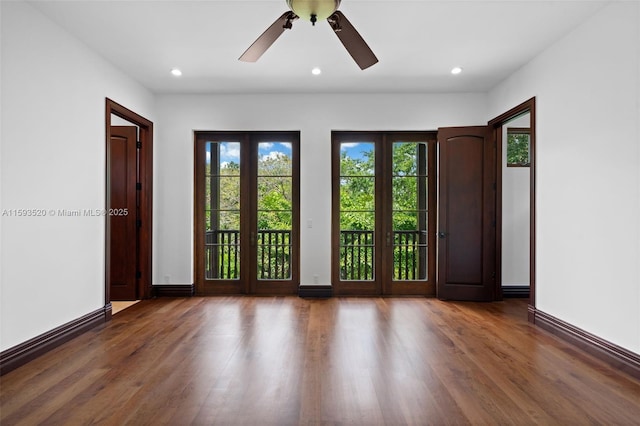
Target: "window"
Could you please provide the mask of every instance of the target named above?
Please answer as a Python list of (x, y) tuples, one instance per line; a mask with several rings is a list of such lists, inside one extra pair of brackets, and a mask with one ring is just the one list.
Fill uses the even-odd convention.
[(507, 167), (530, 167), (530, 128), (507, 128)]

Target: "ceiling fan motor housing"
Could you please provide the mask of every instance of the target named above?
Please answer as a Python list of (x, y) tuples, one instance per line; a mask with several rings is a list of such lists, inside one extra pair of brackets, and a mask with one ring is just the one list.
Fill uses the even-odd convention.
[(325, 20), (330, 16), (338, 9), (341, 0), (287, 0), (287, 4), (292, 11), (299, 17), (305, 20), (315, 22), (317, 20)]

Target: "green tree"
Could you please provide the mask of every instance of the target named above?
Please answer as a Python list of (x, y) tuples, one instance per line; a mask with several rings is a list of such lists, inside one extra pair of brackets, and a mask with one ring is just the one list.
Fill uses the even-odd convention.
[(507, 140), (507, 164), (526, 165), (530, 165), (529, 152), (529, 133), (508, 133)]

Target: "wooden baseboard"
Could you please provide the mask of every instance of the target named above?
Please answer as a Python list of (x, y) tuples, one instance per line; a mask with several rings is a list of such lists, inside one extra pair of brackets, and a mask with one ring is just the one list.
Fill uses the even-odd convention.
[(194, 284), (170, 284), (168, 285), (153, 285), (153, 294), (157, 297), (190, 297), (194, 296), (195, 292), (195, 288)]
[(0, 353), (0, 375), (3, 375), (23, 365), (70, 340), (87, 331), (107, 321), (111, 315), (111, 304), (108, 305), (42, 334)]
[(304, 298), (328, 298), (332, 297), (333, 293), (331, 285), (300, 285), (298, 288), (298, 296)]
[(521, 285), (523, 286), (502, 286), (502, 293), (504, 298), (529, 298), (530, 294), (530, 286)]
[(583, 330), (535, 308), (533, 308), (533, 323), (543, 329), (571, 343), (593, 356), (605, 362), (613, 367), (626, 373), (640, 380), (640, 355), (630, 351)]

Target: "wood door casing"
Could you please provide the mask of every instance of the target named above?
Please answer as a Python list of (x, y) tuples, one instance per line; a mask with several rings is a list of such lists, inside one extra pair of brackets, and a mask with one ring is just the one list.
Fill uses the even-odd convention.
[(496, 249), (495, 220), (496, 204), (495, 177), (496, 151), (490, 128), (486, 126), (471, 127), (441, 128), (438, 132), (438, 141), (440, 153), (438, 256), (438, 273), (437, 296), (442, 299), (486, 301), (494, 300), (495, 284), (495, 253)]
[[(138, 211), (138, 221), (136, 229), (138, 237), (138, 243), (137, 296), (142, 299), (151, 297), (153, 293), (152, 282), (152, 268), (153, 190), (153, 140), (154, 128), (153, 123), (137, 113), (110, 99), (105, 97), (105, 127), (106, 175), (105, 206), (111, 206), (110, 195), (110, 143), (113, 122), (123, 120), (138, 128), (138, 141), (140, 145), (137, 153), (138, 175), (137, 205)], [(111, 264), (111, 217), (107, 215), (105, 222), (105, 277), (104, 281), (105, 289), (105, 315), (107, 320), (111, 319)]]
[(110, 221), (110, 280), (111, 300), (134, 300), (138, 299), (137, 285), (138, 255), (137, 216), (137, 192), (136, 185), (138, 176), (137, 157), (137, 126), (112, 126), (109, 147), (109, 198), (110, 202), (105, 213)]

